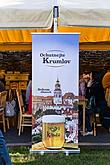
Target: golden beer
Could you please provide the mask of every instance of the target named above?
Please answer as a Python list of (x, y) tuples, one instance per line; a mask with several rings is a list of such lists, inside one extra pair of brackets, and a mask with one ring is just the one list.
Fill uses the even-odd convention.
[(65, 120), (64, 116), (58, 115), (45, 115), (44, 117), (43, 115), (42, 121), (43, 125), (42, 136), (42, 141), (45, 147), (51, 149), (59, 149), (63, 147), (64, 141), (65, 131), (64, 124)]

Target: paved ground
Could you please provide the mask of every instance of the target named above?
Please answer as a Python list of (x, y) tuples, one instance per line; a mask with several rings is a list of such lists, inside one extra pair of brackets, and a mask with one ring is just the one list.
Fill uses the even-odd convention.
[(97, 135), (95, 136), (79, 136), (79, 142), (83, 142), (84, 144), (84, 142), (89, 143), (110, 143), (110, 133), (105, 129), (101, 127), (98, 127), (97, 130)]
[[(24, 128), (24, 129), (23, 133), (19, 136), (18, 135), (18, 130), (15, 128), (11, 128), (11, 129), (7, 131), (8, 132), (4, 134), (6, 141), (6, 143), (10, 145), (10, 144), (14, 143), (18, 145), (22, 143), (22, 144), (26, 145), (24, 144), (31, 144), (31, 128), (27, 127), (29, 128)], [(97, 135), (96, 137), (92, 136), (85, 136), (79, 135), (79, 142), (82, 143), (110, 143), (110, 133), (108, 131), (101, 127), (98, 127), (97, 131)]]
[(8, 132), (4, 134), (5, 138), (7, 144), (12, 144), (13, 143), (17, 144), (26, 143), (31, 143), (31, 129), (29, 128), (24, 128), (23, 134), (22, 132), (20, 136), (18, 136), (18, 130), (14, 128), (11, 128), (11, 129), (7, 131)]

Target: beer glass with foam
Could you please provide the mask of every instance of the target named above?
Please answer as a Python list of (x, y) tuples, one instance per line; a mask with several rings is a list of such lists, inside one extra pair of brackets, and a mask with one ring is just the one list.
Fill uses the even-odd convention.
[(65, 120), (64, 116), (58, 115), (46, 115), (42, 117), (42, 122), (43, 126), (41, 127), (43, 127), (42, 134), (42, 141), (45, 147), (51, 149), (59, 149), (63, 147), (65, 135), (65, 125), (64, 127)]

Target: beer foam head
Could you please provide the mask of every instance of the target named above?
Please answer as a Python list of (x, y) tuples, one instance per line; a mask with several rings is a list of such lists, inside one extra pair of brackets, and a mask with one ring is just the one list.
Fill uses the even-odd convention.
[(42, 117), (42, 122), (45, 123), (62, 123), (63, 122), (64, 124), (65, 120), (65, 117), (60, 115), (46, 115)]

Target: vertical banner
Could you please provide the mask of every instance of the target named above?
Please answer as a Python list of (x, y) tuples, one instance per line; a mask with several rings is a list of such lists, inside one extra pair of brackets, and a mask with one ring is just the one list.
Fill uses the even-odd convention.
[(70, 151), (74, 151), (74, 149), (78, 149), (78, 115), (77, 100), (79, 84), (79, 34), (43, 34), (33, 33), (32, 36), (32, 103), (33, 115), (32, 138), (32, 151), (38, 152), (39, 151), (48, 151), (53, 152), (57, 150), (60, 151), (64, 151), (68, 150)]

